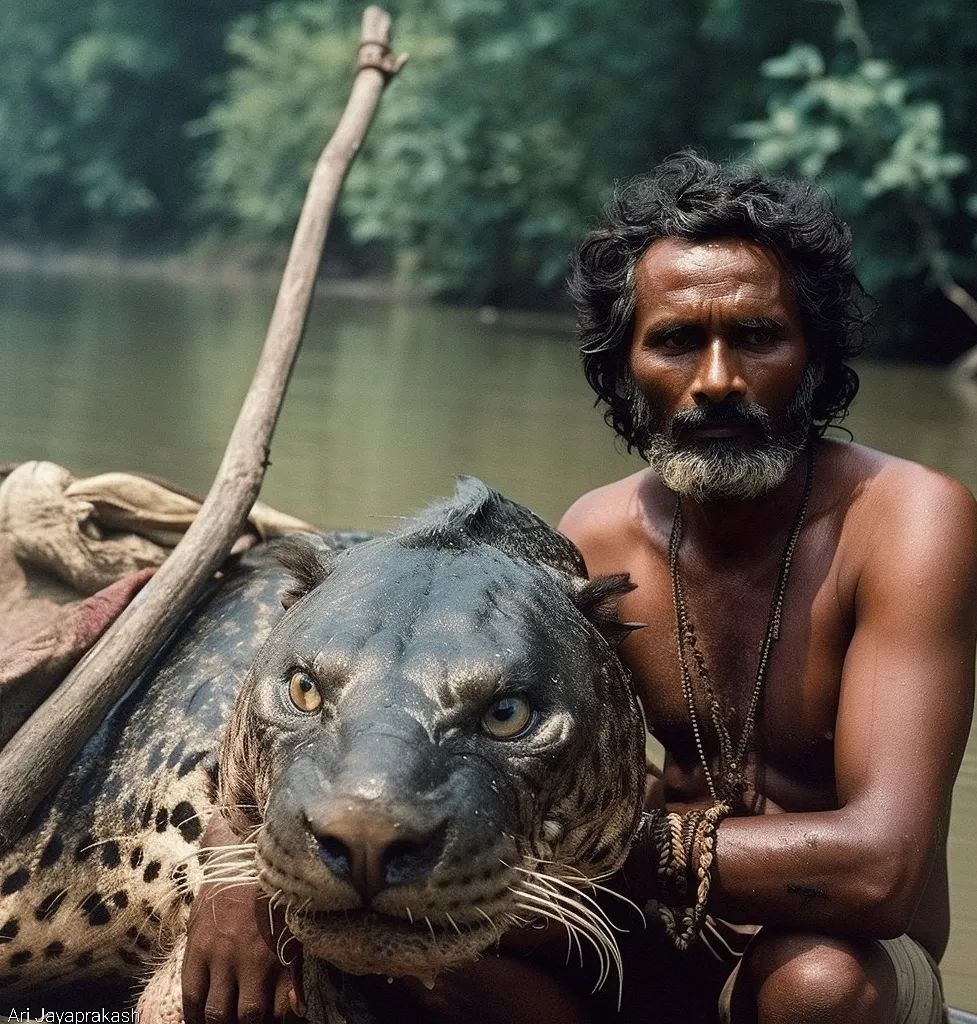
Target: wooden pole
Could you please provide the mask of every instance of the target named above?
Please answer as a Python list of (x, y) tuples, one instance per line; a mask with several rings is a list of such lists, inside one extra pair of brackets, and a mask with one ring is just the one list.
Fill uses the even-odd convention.
[(391, 17), (384, 11), (371, 5), (363, 14), (356, 73), (347, 106), (333, 135), (318, 160), (305, 199), (258, 364), (215, 479), (195, 521), (151, 581), (102, 638), (0, 752), (0, 852), (20, 835), (28, 816), (65, 775), (73, 759), (186, 614), (210, 578), (226, 558), (258, 494), (269, 457), (271, 439), (307, 319), (327, 230), (343, 180), (362, 142), (387, 81), (402, 67), (406, 57), (389, 55)]

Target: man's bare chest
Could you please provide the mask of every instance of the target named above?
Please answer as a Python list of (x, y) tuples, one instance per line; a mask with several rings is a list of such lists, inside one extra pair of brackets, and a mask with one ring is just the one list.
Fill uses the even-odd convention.
[[(833, 745), (844, 659), (852, 630), (851, 604), (822, 554), (810, 550), (798, 561), (785, 597), (778, 640), (774, 640), (762, 685), (751, 747), (756, 788), (781, 808), (797, 810), (823, 806), (834, 800)], [(688, 613), (695, 629), (695, 651), (686, 649), (686, 659), (703, 748), (713, 762), (719, 756), (716, 731), (712, 724), (707, 689), (711, 684), (735, 742), (741, 736), (750, 702), (758, 684), (760, 654), (769, 621), (775, 577), (742, 572), (691, 577), (685, 587)], [(666, 566), (652, 557), (629, 568), (638, 588), (626, 598), (621, 610), (626, 618), (649, 624), (628, 639), (621, 654), (633, 673), (647, 713), (650, 728), (666, 749), (673, 778), (694, 789), (703, 784), (687, 695), (683, 693), (672, 592)]]

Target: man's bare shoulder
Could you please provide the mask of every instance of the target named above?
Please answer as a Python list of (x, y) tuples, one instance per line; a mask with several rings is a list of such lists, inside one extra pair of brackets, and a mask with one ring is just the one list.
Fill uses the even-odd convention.
[(626, 477), (588, 492), (575, 501), (560, 520), (557, 528), (580, 548), (588, 559), (607, 549), (618, 549), (631, 531), (639, 527), (643, 512), (641, 496), (655, 480), (649, 469), (643, 469)]
[(820, 460), (826, 472), (830, 490), (852, 494), (855, 504), (864, 506), (862, 515), (884, 515), (888, 523), (917, 522), (919, 516), (940, 512), (951, 520), (972, 518), (977, 507), (974, 497), (965, 485), (941, 472), (923, 465), (861, 444), (823, 441)]
[(821, 463), (824, 468), (828, 490), (847, 498), (844, 516), (851, 547), (859, 552), (862, 568), (905, 577), (907, 572), (922, 573), (930, 578), (944, 576), (953, 568), (972, 578), (977, 572), (977, 502), (967, 487), (951, 477), (924, 465), (861, 445), (823, 441)]

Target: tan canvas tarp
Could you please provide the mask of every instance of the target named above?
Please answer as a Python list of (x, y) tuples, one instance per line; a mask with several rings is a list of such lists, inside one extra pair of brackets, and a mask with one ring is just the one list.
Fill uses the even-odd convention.
[[(166, 482), (129, 473), (110, 473), (78, 480), (67, 470), (50, 462), (26, 462), (0, 472), (0, 748), (61, 680), (140, 590), (189, 526), (200, 507), (199, 499)], [(314, 531), (311, 525), (257, 502), (249, 518), (248, 529), (234, 547), (237, 552), (261, 540), (288, 533)]]

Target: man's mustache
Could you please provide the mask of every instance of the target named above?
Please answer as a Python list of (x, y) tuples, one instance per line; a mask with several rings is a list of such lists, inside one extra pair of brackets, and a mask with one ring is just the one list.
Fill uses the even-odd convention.
[(761, 406), (754, 403), (732, 402), (724, 402), (699, 405), (692, 409), (681, 411), (675, 414), (670, 420), (670, 431), (673, 438), (678, 438), (684, 433), (700, 429), (732, 427), (741, 427), (754, 430), (762, 434), (769, 432), (771, 421), (770, 414)]

